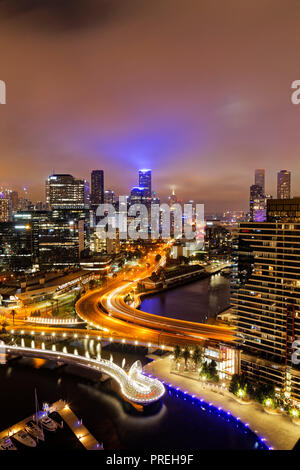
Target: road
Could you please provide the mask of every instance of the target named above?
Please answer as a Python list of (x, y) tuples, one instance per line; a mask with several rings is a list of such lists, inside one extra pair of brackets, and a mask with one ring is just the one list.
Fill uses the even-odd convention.
[[(165, 252), (163, 247), (150, 254), (142, 260), (140, 267), (122, 271), (115, 279), (111, 279), (106, 287), (96, 290), (89, 291), (76, 303), (76, 310), (79, 316), (86, 321), (93, 330), (74, 329), (70, 330), (63, 328), (52, 328), (45, 325), (36, 326), (25, 325), (21, 318), (16, 318), (13, 328), (18, 331), (22, 330), (27, 331), (41, 332), (67, 336), (72, 335), (96, 337), (111, 339), (121, 342), (125, 342), (170, 348), (176, 345), (195, 344), (207, 339), (229, 343), (235, 340), (235, 331), (229, 327), (204, 324), (162, 317), (144, 312), (126, 304), (124, 298), (128, 293), (132, 293), (140, 280), (148, 276), (165, 263)], [(161, 255), (160, 259), (156, 258), (157, 254)]]
[(139, 280), (147, 276), (156, 268), (155, 257), (148, 258), (150, 266), (127, 275), (125, 281), (121, 276), (106, 287), (102, 289), (86, 293), (76, 304), (76, 310), (79, 316), (94, 326), (109, 329), (112, 335), (123, 335), (130, 336), (134, 339), (147, 341), (161, 345), (174, 346), (177, 344), (194, 344), (206, 339), (227, 342), (232, 342), (235, 337), (233, 329), (229, 327), (204, 324), (168, 318), (147, 313), (139, 310), (127, 304), (124, 299), (127, 294), (132, 292)]

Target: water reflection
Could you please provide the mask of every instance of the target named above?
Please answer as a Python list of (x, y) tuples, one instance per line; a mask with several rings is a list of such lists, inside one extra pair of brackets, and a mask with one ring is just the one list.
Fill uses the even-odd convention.
[(230, 291), (229, 280), (220, 274), (216, 274), (208, 278), (198, 281), (157, 294), (142, 299), (141, 309), (149, 313), (191, 321), (201, 322), (205, 322), (211, 317), (215, 317), (216, 315), (230, 306)]
[[(36, 370), (28, 363), (22, 361), (14, 364), (12, 372), (8, 377), (8, 366), (0, 368), (1, 393), (0, 412), (2, 428), (7, 427), (33, 412), (34, 406), (34, 389), (37, 388), (39, 400), (43, 401), (52, 402), (60, 398), (65, 399), (76, 412), (98, 441), (103, 441), (105, 449), (178, 449), (248, 449), (261, 448), (260, 443), (250, 430), (243, 427), (241, 423), (237, 423), (232, 418), (210, 408), (208, 404), (202, 403), (176, 391), (168, 390), (164, 398), (164, 405), (157, 413), (151, 416), (146, 416), (134, 410), (129, 414), (129, 404), (123, 402), (120, 398), (110, 387), (110, 382), (102, 384), (98, 383), (94, 380), (78, 375), (76, 371), (67, 367), (53, 370), (43, 369)], [(22, 400), (11, 401), (11, 397), (16, 390), (22, 391)]]

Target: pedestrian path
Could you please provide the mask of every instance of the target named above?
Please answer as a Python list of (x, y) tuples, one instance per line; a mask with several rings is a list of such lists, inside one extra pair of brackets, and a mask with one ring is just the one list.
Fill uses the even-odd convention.
[(300, 427), (293, 423), (289, 417), (285, 415), (274, 416), (265, 412), (260, 404), (256, 402), (252, 402), (249, 404), (240, 404), (226, 391), (222, 394), (210, 390), (200, 382), (171, 372), (171, 361), (170, 356), (164, 358), (155, 360), (145, 366), (144, 370), (160, 380), (186, 391), (190, 394), (203, 398), (206, 402), (211, 403), (215, 406), (230, 411), (232, 415), (240, 418), (244, 423), (248, 423), (249, 426), (257, 435), (265, 437), (268, 445), (277, 450), (290, 450), (294, 448), (300, 436)]

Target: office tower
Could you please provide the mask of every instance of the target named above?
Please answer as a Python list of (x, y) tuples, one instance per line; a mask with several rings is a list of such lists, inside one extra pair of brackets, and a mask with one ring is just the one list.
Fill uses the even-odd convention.
[(83, 179), (78, 179), (68, 174), (53, 174), (46, 180), (46, 201), (52, 209), (88, 209), (89, 205), (89, 185), (87, 181)]
[[(241, 370), (255, 383), (261, 382), (273, 384), (293, 400), (300, 402), (300, 371), (292, 360), (293, 346), (294, 339), (300, 338), (300, 255), (298, 247), (300, 242), (300, 223), (284, 223), (280, 222), (248, 223), (241, 223), (236, 233), (237, 241), (234, 245), (236, 250), (237, 264), (239, 273), (246, 273), (241, 287), (232, 297), (233, 310), (236, 316), (235, 324), (242, 349)], [(275, 204), (271, 200), (269, 204)]]
[(32, 202), (26, 198), (21, 198), (23, 197), (19, 198), (18, 197), (17, 207), (16, 211), (24, 211), (31, 210), (32, 208)]
[(131, 205), (136, 204), (142, 204), (144, 201), (144, 197), (145, 191), (143, 187), (134, 187), (131, 189), (130, 198), (130, 203)]
[(102, 170), (93, 170), (91, 174), (91, 205), (94, 210), (96, 210), (99, 205), (104, 203), (104, 171)]
[(115, 194), (113, 190), (109, 190), (109, 189), (104, 191), (104, 203), (110, 204), (114, 204), (115, 202)]
[(37, 201), (34, 206), (34, 210), (38, 211), (49, 210), (49, 206), (48, 204), (43, 202), (44, 201)]
[(265, 195), (265, 169), (256, 169), (255, 172), (255, 185), (261, 187), (263, 195), (264, 193)]
[(280, 170), (282, 171), (278, 172), (277, 179), (277, 198), (280, 199), (290, 199), (291, 197), (291, 172), (286, 170)]
[(11, 203), (10, 199), (2, 197), (1, 198), (1, 193), (0, 196), (0, 222), (7, 222), (11, 221), (12, 213), (11, 207)]
[(34, 210), (30, 211), (18, 212), (14, 215), (12, 246), (13, 258), (11, 262), (15, 267), (14, 270), (28, 269), (34, 267), (47, 270), (55, 268), (63, 268), (74, 265), (79, 266), (80, 255), (85, 250), (85, 221), (82, 219), (72, 219), (68, 212), (60, 214), (60, 217), (54, 216), (52, 212), (47, 210)]
[(148, 169), (143, 169), (139, 170), (139, 186), (140, 188), (144, 188), (144, 197), (151, 200), (152, 196), (152, 171)]
[(172, 187), (172, 192), (171, 196), (168, 196), (168, 199), (170, 207), (171, 207), (178, 202), (178, 201), (177, 197), (175, 193), (175, 189), (173, 188)]
[(256, 185), (252, 185), (250, 188), (250, 221), (265, 221), (266, 219), (266, 205), (265, 196), (261, 187), (261, 186)]
[(12, 210), (12, 211), (16, 211), (18, 206), (18, 202), (19, 198), (18, 193), (17, 191), (12, 191), (11, 194)]
[(267, 201), (267, 220), (270, 222), (282, 221), (285, 222), (300, 222), (300, 197), (296, 197), (291, 199), (271, 199)]

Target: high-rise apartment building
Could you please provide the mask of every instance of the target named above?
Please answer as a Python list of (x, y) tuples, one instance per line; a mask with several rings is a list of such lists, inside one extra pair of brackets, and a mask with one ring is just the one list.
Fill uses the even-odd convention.
[(12, 215), (12, 211), (11, 200), (7, 198), (1, 197), (1, 194), (0, 196), (0, 222), (7, 222), (11, 221)]
[(237, 241), (235, 245), (237, 252), (237, 265), (239, 273), (246, 273), (241, 288), (233, 295), (232, 302), (236, 317), (235, 324), (242, 349), (241, 369), (251, 380), (272, 383), (293, 400), (300, 402), (300, 369), (293, 361), (293, 342), (300, 338), (300, 223), (293, 222), (287, 223), (282, 221), (268, 222), (261, 223), (241, 223), (237, 232)]
[(261, 187), (263, 194), (265, 194), (265, 169), (256, 169), (255, 172), (255, 185)]
[(267, 201), (267, 209), (268, 221), (273, 222), (279, 221), (286, 222), (296, 222), (300, 223), (300, 197), (296, 197), (291, 199), (271, 199)]
[(91, 205), (94, 210), (96, 210), (99, 205), (104, 203), (104, 171), (102, 170), (93, 170), (91, 174)]
[(290, 199), (291, 197), (291, 172), (286, 170), (280, 170), (282, 171), (278, 172), (277, 179), (277, 198), (280, 199)]
[(83, 179), (74, 178), (72, 175), (66, 174), (53, 174), (46, 180), (46, 201), (52, 209), (88, 209), (89, 205), (89, 185), (87, 181)]
[(250, 221), (265, 221), (266, 219), (266, 201), (265, 196), (261, 187), (261, 186), (256, 185), (252, 185), (250, 188)]

